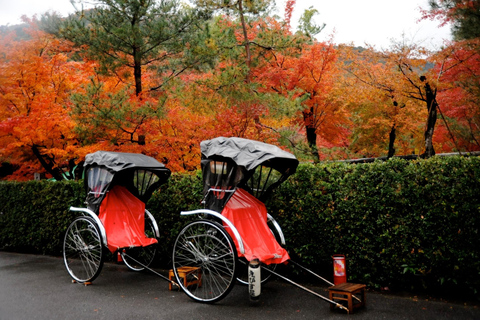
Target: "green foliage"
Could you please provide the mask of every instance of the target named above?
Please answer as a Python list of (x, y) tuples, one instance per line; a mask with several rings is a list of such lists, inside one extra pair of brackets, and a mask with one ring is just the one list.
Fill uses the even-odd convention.
[(0, 182), (0, 248), (14, 249), (20, 251), (47, 254), (60, 254), (63, 242), (63, 235), (75, 214), (69, 211), (70, 206), (81, 206), (85, 198), (82, 185), (77, 182), (68, 182), (33, 181), (25, 183), (9, 182)]
[[(480, 282), (480, 157), (435, 157), (427, 160), (408, 161), (395, 158), (387, 161), (356, 165), (344, 163), (300, 164), (296, 174), (279, 187), (267, 203), (269, 211), (281, 225), (287, 241), (287, 247), (292, 259), (325, 276), (332, 275), (332, 254), (346, 254), (348, 281), (365, 283), (374, 288), (388, 286), (393, 289), (468, 290), (477, 294)], [(23, 183), (1, 182), (0, 187), (0, 248), (56, 255), (61, 254), (63, 234), (75, 214), (67, 209), (72, 205), (81, 207), (84, 198), (83, 185), (78, 182), (31, 182)], [(182, 175), (174, 174), (167, 184), (163, 185), (146, 205), (155, 218), (160, 228), (159, 260), (163, 266), (170, 266), (173, 243), (179, 231), (192, 217), (181, 216), (179, 212), (201, 208), (202, 192), (201, 175)]]
[(126, 88), (117, 92), (112, 92), (111, 88), (105, 88), (104, 83), (99, 82), (92, 78), (90, 82), (84, 87), (85, 93), (75, 93), (71, 95), (72, 106), (70, 114), (77, 124), (74, 131), (78, 134), (79, 139), (83, 145), (93, 144), (99, 141), (109, 140), (112, 144), (117, 144), (127, 142), (139, 142), (134, 139), (138, 133), (140, 127), (146, 122), (153, 119), (158, 119), (164, 117), (164, 108), (161, 100), (156, 104), (150, 101), (135, 100), (131, 98), (132, 93)]
[(349, 281), (366, 283), (373, 287), (388, 286), (392, 288), (423, 289), (448, 289), (452, 287), (467, 288), (474, 292), (480, 287), (480, 240), (479, 236), (480, 190), (480, 158), (449, 157), (411, 162), (399, 159), (356, 165), (341, 163), (300, 166), (296, 174), (280, 188), (274, 198), (268, 204), (271, 214), (277, 217), (288, 239), (287, 247), (293, 257), (310, 264), (319, 271), (326, 265), (330, 267), (332, 254), (345, 254), (347, 259), (347, 270)]
[(480, 17), (479, 13), (480, 9), (480, 3), (477, 1), (451, 0), (430, 0), (429, 4), (432, 12), (439, 11), (443, 11), (450, 22), (452, 22), (452, 26), (451, 30), (455, 40), (474, 39), (480, 37)]
[(147, 208), (154, 216), (160, 230), (159, 249), (158, 259), (162, 262), (161, 264), (167, 266), (171, 265), (171, 258), (174, 242), (182, 227), (188, 222), (197, 217), (190, 216), (184, 217), (180, 215), (181, 211), (195, 210), (204, 207), (201, 203), (202, 199), (202, 183), (200, 174), (194, 175), (185, 175), (173, 174), (168, 182), (162, 186), (160, 190), (154, 193), (152, 197), (147, 204)]
[(193, 0), (193, 2), (197, 8), (208, 8), (209, 10), (223, 12), (231, 14), (241, 13), (242, 14), (257, 15), (268, 11), (274, 3), (272, 0), (251, 0), (247, 1), (243, 0), (236, 1), (226, 0)]
[(299, 30), (308, 37), (312, 39), (317, 35), (324, 29), (326, 25), (325, 23), (321, 25), (317, 25), (312, 21), (314, 17), (318, 14), (318, 10), (317, 10), (312, 7), (308, 8), (310, 9), (305, 9), (305, 10), (300, 19), (299, 24)]
[[(86, 53), (93, 59), (99, 61), (104, 73), (110, 74), (125, 66), (132, 68), (135, 80), (136, 95), (142, 93), (142, 66), (149, 66), (172, 65), (168, 70), (177, 69), (173, 66), (180, 57), (182, 52), (186, 51), (186, 47), (195, 48), (201, 25), (209, 16), (200, 10), (195, 10), (186, 6), (175, 0), (167, 0), (159, 2), (153, 1), (129, 0), (98, 0), (94, 2), (95, 8), (87, 11), (79, 10), (67, 19), (58, 23), (57, 31), (52, 31), (52, 26), (46, 30), (60, 35), (81, 47), (87, 46)], [(177, 66), (178, 70), (183, 68)], [(162, 84), (158, 84), (158, 89)]]

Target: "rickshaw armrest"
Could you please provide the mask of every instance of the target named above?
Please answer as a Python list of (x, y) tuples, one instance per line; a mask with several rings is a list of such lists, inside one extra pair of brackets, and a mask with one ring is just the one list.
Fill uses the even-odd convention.
[(219, 213), (215, 211), (207, 209), (200, 209), (196, 210), (188, 211), (183, 211), (179, 214), (184, 215), (194, 215), (205, 214), (214, 216), (218, 218), (228, 226), (232, 231), (236, 239), (238, 244), (239, 250), (241, 254), (245, 254), (245, 251), (243, 241), (237, 229), (230, 220), (225, 217)]
[(152, 223), (153, 226), (155, 231), (155, 237), (157, 238), (161, 237), (160, 236), (158, 225), (152, 214), (146, 209), (145, 208), (145, 213)]
[(267, 217), (268, 221), (272, 222), (272, 223), (277, 231), (280, 238), (281, 245), (284, 246), (285, 246), (285, 238), (280, 226), (276, 220), (268, 213), (267, 212)]
[(97, 215), (91, 210), (87, 208), (80, 208), (71, 206), (70, 209), (71, 211), (82, 212), (84, 216), (86, 216), (90, 217), (95, 220), (99, 229), (103, 244), (107, 247), (107, 240), (106, 231), (103, 225), (103, 224)]

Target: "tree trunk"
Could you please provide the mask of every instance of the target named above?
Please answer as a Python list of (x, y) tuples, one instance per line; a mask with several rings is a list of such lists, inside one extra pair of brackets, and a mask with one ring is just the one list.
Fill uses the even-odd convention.
[(433, 136), (436, 122), (437, 118), (437, 111), (436, 92), (432, 91), (432, 90), (428, 82), (425, 85), (426, 101), (428, 112), (426, 127), (424, 135), (425, 139), (425, 151), (422, 155), (423, 158), (427, 158), (431, 157), (435, 155), (435, 151), (433, 145)]
[(134, 50), (134, 73), (135, 85), (136, 95), (138, 96), (141, 94), (142, 90), (142, 81), (141, 76), (142, 78), (141, 62), (141, 58), (137, 51), (138, 50)]
[(247, 68), (246, 83), (250, 83), (250, 73), (251, 59), (250, 46), (250, 42), (248, 38), (248, 36), (246, 24), (244, 16), (243, 7), (243, 0), (238, 1), (239, 9), (239, 13), (242, 26), (242, 29), (244, 38), (244, 42), (246, 54), (246, 64)]
[(396, 133), (396, 126), (397, 125), (393, 124), (389, 136), (389, 145), (388, 156), (386, 157), (390, 158), (394, 156), (395, 152), (394, 143), (395, 145)]
[[(52, 175), (52, 177), (58, 181), (64, 180), (63, 179), (62, 174), (58, 168), (54, 168), (53, 162), (52, 158), (47, 162), (41, 154), (38, 148), (38, 146), (34, 145), (31, 148), (32, 151), (37, 158), (38, 159), (45, 170)], [(48, 155), (47, 158), (49, 158)]]
[(142, 72), (141, 68), (142, 64), (142, 54), (141, 56), (142, 40), (141, 35), (139, 27), (139, 22), (135, 14), (132, 18), (133, 20), (131, 21), (134, 34), (134, 42), (132, 54), (133, 58), (134, 68), (134, 74), (135, 88), (136, 96), (140, 95), (142, 91)]
[(320, 161), (319, 156), (317, 145), (317, 138), (316, 129), (314, 125), (313, 119), (313, 115), (312, 111), (308, 110), (304, 110), (306, 111), (303, 111), (304, 122), (306, 130), (306, 134), (307, 142), (311, 150), (311, 153), (313, 157), (314, 163), (318, 163)]

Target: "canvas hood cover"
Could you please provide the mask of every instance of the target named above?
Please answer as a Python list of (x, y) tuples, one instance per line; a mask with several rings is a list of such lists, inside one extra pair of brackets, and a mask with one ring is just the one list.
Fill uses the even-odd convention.
[(131, 192), (141, 200), (146, 203), (152, 194), (154, 190), (167, 181), (171, 173), (169, 169), (155, 159), (142, 154), (102, 151), (97, 152), (86, 155), (84, 166), (85, 170), (85, 186), (87, 193), (86, 202), (89, 209), (97, 213), (100, 205), (109, 189), (114, 185), (119, 184), (127, 186)]
[(148, 169), (154, 171), (170, 171), (164, 165), (153, 158), (142, 154), (132, 153), (127, 153), (104, 151), (97, 151), (97, 152), (86, 155), (84, 167), (95, 165), (103, 166), (114, 172), (118, 172), (123, 170), (136, 168), (141, 169)]
[(291, 175), (295, 172), (298, 165), (298, 161), (294, 155), (273, 145), (257, 141), (241, 138), (234, 137), (228, 138), (222, 137), (218, 137), (213, 139), (202, 141), (200, 145), (203, 158), (209, 158), (222, 157), (231, 159), (239, 166), (243, 166), (248, 171), (255, 169), (258, 166), (267, 162), (269, 167), (273, 167), (281, 173)]

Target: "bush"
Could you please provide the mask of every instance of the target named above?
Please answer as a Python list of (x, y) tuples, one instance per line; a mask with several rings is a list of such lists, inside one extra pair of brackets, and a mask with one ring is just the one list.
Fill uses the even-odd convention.
[[(296, 173), (277, 189), (267, 204), (270, 213), (279, 221), (287, 240), (287, 247), (292, 259), (323, 275), (332, 275), (332, 254), (346, 254), (348, 281), (365, 283), (374, 288), (386, 286), (401, 289), (469, 289), (472, 293), (480, 287), (480, 248), (479, 225), (480, 203), (480, 159), (476, 157), (435, 157), (428, 160), (407, 161), (399, 159), (365, 164), (327, 163), (317, 165), (301, 164)], [(68, 211), (71, 205), (82, 207), (85, 196), (81, 182), (37, 182), (24, 183), (0, 182), (0, 248), (21, 251), (57, 255), (61, 254), (64, 232), (76, 213)], [(179, 211), (201, 208), (202, 192), (201, 175), (174, 175), (148, 202), (147, 207), (156, 219), (161, 231), (159, 260), (162, 266), (170, 266), (173, 243), (179, 231), (192, 217), (181, 217)]]
[(349, 280), (365, 283), (373, 287), (389, 286), (395, 288), (419, 289), (426, 288), (432, 289), (469, 288), (474, 293), (480, 286), (480, 239), (479, 235), (480, 191), (480, 158), (449, 157), (409, 162), (405, 160), (393, 159), (388, 161), (354, 165), (342, 163), (300, 166), (297, 174), (279, 188), (275, 198), (268, 202), (270, 212), (278, 218), (287, 235), (289, 252), (316, 269), (323, 270), (325, 265), (331, 267), (331, 255), (336, 254), (345, 254), (347, 259), (347, 269)]
[(83, 189), (83, 185), (77, 182), (65, 182), (32, 181), (28, 182), (0, 182), (0, 247), (24, 252), (48, 254), (60, 254), (63, 242), (63, 236), (68, 226), (75, 216), (75, 213), (69, 211), (69, 206), (83, 206), (85, 195)]
[(184, 225), (197, 217), (192, 216), (184, 217), (180, 215), (180, 212), (202, 208), (201, 199), (202, 201), (202, 183), (200, 174), (194, 175), (185, 175), (173, 174), (168, 182), (162, 186), (160, 190), (154, 193), (154, 194), (147, 204), (147, 208), (154, 216), (158, 224), (160, 230), (159, 249), (158, 259), (160, 260), (162, 266), (171, 266), (171, 259), (174, 242), (178, 234)]

